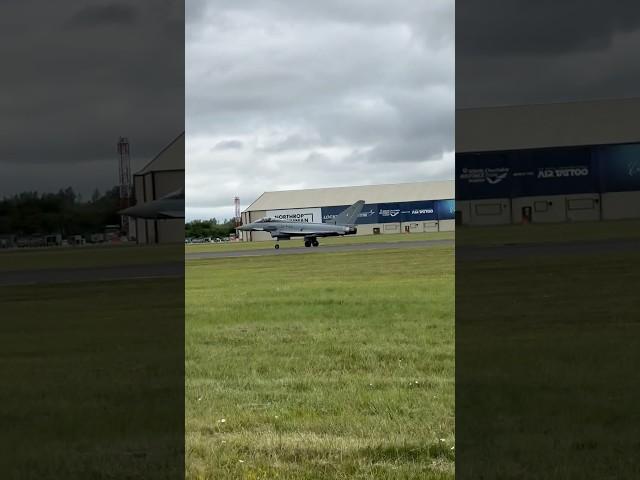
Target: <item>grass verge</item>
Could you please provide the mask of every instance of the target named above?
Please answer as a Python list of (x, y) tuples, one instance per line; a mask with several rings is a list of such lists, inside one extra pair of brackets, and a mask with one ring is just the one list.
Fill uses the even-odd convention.
[(168, 262), (179, 262), (183, 260), (180, 254), (181, 249), (175, 245), (113, 245), (91, 246), (12, 249), (4, 251), (0, 250), (0, 271), (85, 268), (148, 264)]
[(572, 242), (630, 239), (640, 239), (640, 220), (617, 220), (615, 221), (580, 222), (572, 223), (513, 225), (482, 227), (464, 227), (458, 233), (456, 240), (457, 246), (518, 244), (527, 243)]
[(2, 305), (0, 391), (2, 431), (0, 438), (0, 468), (3, 478), (30, 480), (54, 479), (177, 478), (183, 473), (183, 416), (183, 303), (181, 295), (167, 295), (183, 289), (183, 279), (161, 279), (112, 282), (21, 287), (3, 287), (0, 291), (0, 301)]
[(454, 478), (454, 342), (453, 250), (450, 246), (421, 249), (339, 253), (308, 256), (235, 258), (187, 262), (186, 297), (186, 465), (188, 478), (340, 479), (353, 478)]
[[(431, 233), (394, 234), (330, 237), (318, 239), (322, 245), (349, 245), (369, 243), (389, 243), (411, 241), (419, 241), (455, 239), (455, 232), (433, 232)], [(215, 243), (205, 244), (189, 244), (185, 245), (185, 253), (206, 252), (215, 252), (236, 251), (273, 248), (275, 240), (268, 241), (244, 242)], [(279, 242), (281, 248), (292, 248), (304, 246), (302, 238), (292, 238), (294, 239)]]

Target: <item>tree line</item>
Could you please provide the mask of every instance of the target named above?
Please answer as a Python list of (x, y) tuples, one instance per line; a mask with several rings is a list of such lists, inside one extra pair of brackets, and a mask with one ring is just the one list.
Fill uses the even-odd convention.
[(64, 235), (82, 235), (104, 231), (105, 225), (120, 224), (120, 217), (117, 213), (120, 208), (118, 187), (116, 186), (102, 194), (96, 189), (90, 199), (85, 201), (70, 187), (60, 190), (56, 193), (25, 192), (0, 200), (0, 234), (33, 235), (60, 234)]
[[(115, 186), (104, 193), (95, 190), (90, 199), (85, 200), (70, 187), (60, 190), (56, 193), (23, 192), (0, 200), (0, 234), (11, 234), (20, 236), (58, 234), (65, 235), (85, 235), (93, 233), (103, 232), (106, 225), (119, 225), (121, 216), (117, 213), (120, 209), (119, 188)], [(185, 224), (185, 237), (190, 238), (220, 238), (227, 237), (235, 233), (234, 219), (225, 219), (222, 223), (214, 218), (209, 220), (193, 220)]]
[(227, 237), (235, 233), (235, 224), (233, 219), (226, 219), (221, 223), (216, 219), (215, 218), (208, 220), (195, 220), (185, 223), (185, 238), (220, 238)]

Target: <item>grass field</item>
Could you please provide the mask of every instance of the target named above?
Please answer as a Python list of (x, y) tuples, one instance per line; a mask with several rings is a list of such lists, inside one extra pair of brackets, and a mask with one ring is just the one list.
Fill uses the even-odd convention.
[(182, 261), (182, 252), (178, 245), (147, 245), (123, 244), (116, 245), (38, 248), (31, 248), (4, 250), (0, 250), (0, 271), (82, 268), (97, 267), (105, 267)]
[(615, 221), (581, 222), (567, 223), (493, 226), (487, 227), (466, 227), (458, 231), (456, 242), (457, 246), (472, 245), (494, 245), (532, 243), (586, 241), (595, 241), (617, 239), (635, 239), (640, 238), (640, 220), (617, 220)]
[[(372, 235), (333, 237), (319, 239), (321, 245), (349, 245), (367, 243), (385, 243), (411, 241), (431, 240), (442, 239), (455, 239), (455, 232), (450, 232), (417, 233), (407, 234), (392, 234)], [(275, 240), (269, 241), (243, 242), (212, 243), (206, 244), (189, 244), (185, 245), (185, 252), (221, 252), (273, 248)], [(303, 238), (294, 238), (293, 239), (279, 242), (281, 248), (303, 247)]]
[(419, 249), (188, 261), (186, 271), (186, 359), (185, 376), (186, 474), (189, 479), (364, 479), (453, 478), (455, 453), (454, 390), (454, 274), (453, 247)]
[[(640, 383), (636, 368), (640, 363), (640, 297), (638, 293), (640, 254), (632, 249), (621, 251), (607, 246), (585, 254), (579, 252), (564, 256), (547, 254), (554, 248), (547, 248), (531, 253), (488, 259), (467, 259), (458, 246), (456, 267), (456, 414), (458, 449), (456, 473), (463, 478), (544, 479), (640, 478), (640, 459), (635, 453), (639, 445), (638, 434)], [(587, 242), (607, 238), (633, 238), (625, 224), (551, 226), (546, 232), (546, 239), (564, 232), (564, 240), (578, 240), (583, 231)], [(475, 233), (458, 231), (458, 239)], [(492, 237), (504, 238), (501, 231)], [(490, 236), (471, 240), (486, 241)], [(533, 229), (519, 227), (525, 232)]]
[(183, 417), (183, 303), (181, 295), (167, 295), (167, 292), (182, 292), (184, 279), (148, 280), (0, 288), (1, 319), (0, 326), (1, 351), (0, 392), (2, 434), (0, 438), (0, 470), (2, 478), (28, 480), (58, 479), (177, 478), (182, 474)]

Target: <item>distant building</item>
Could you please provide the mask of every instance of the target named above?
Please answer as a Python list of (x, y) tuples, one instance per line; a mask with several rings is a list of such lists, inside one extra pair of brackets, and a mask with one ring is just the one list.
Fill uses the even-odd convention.
[[(439, 181), (437, 182), (422, 182), (311, 189), (286, 191), (265, 192), (242, 212), (242, 223), (246, 224), (267, 216), (309, 222), (327, 222), (357, 200), (362, 200), (366, 202), (357, 222), (359, 235), (440, 231), (454, 230), (454, 181)], [(240, 232), (244, 241), (255, 241), (272, 239), (269, 233), (262, 232)]]
[(640, 99), (624, 99), (566, 103), (463, 109), (456, 111), (456, 213), (458, 221), (464, 225), (488, 225), (590, 221), (640, 218), (640, 131), (638, 120)]
[[(171, 193), (184, 188), (185, 162), (185, 141), (183, 132), (160, 152), (143, 168), (133, 175), (134, 192), (136, 204), (151, 202)], [(148, 219), (138, 218), (131, 219), (130, 238), (135, 238), (137, 242), (145, 244), (184, 242), (184, 219)]]

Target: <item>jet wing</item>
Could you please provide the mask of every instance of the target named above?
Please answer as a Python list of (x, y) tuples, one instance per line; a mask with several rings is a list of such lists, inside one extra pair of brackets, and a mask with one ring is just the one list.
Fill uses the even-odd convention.
[(154, 208), (153, 206), (144, 205), (142, 206), (136, 206), (125, 209), (118, 212), (121, 215), (137, 218), (152, 219), (179, 219), (184, 218), (184, 211), (180, 210), (159, 210)]
[(162, 198), (150, 202), (138, 204), (119, 211), (120, 215), (137, 218), (154, 219), (176, 219), (184, 218), (184, 199)]
[(158, 217), (161, 218), (169, 219), (174, 218), (184, 218), (184, 213), (181, 211), (160, 211), (162, 212), (158, 212)]

